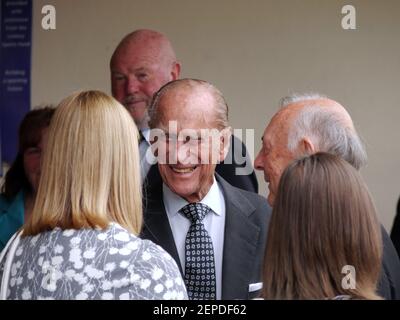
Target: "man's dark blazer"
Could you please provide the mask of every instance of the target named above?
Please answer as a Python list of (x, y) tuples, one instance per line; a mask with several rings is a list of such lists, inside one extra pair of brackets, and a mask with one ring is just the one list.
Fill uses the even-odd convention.
[(393, 226), (391, 232), (391, 239), (396, 249), (399, 256), (400, 256), (400, 198), (397, 205), (397, 212), (394, 221)]
[[(267, 203), (266, 199), (252, 192), (248, 192), (232, 186), (216, 173), (216, 178), (221, 187), (225, 200), (226, 211), (223, 256), (222, 273), (222, 299), (246, 299), (253, 298), (255, 293), (249, 293), (249, 284), (262, 282), (261, 278), (267, 231), (271, 213), (271, 209)], [(145, 182), (144, 193), (144, 226), (140, 237), (150, 240), (164, 248), (175, 260), (183, 275), (181, 265), (162, 197), (162, 182), (157, 167), (153, 166), (148, 175), (149, 179)]]
[[(226, 159), (232, 159), (232, 163), (223, 163), (217, 164), (216, 168), (216, 172), (228, 182), (232, 185), (238, 188), (252, 192), (258, 193), (258, 183), (253, 167), (253, 163), (243, 142), (233, 135), (231, 135), (230, 146), (227, 154)], [(247, 164), (251, 167), (251, 173), (247, 175), (236, 175), (236, 168), (243, 168)], [(242, 164), (238, 164), (237, 160), (241, 160), (246, 158), (246, 162)]]
[(378, 287), (378, 294), (384, 298), (388, 300), (400, 300), (400, 261), (398, 255), (394, 246), (388, 234), (382, 225), (381, 229), (383, 244), (383, 254), (382, 269), (380, 280)]

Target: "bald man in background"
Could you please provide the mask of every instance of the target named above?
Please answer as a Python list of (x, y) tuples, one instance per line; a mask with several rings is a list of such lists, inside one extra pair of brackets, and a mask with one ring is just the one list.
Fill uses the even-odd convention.
[[(326, 152), (342, 157), (358, 170), (367, 163), (367, 155), (363, 145), (355, 129), (352, 119), (344, 107), (337, 102), (319, 94), (295, 94), (281, 100), (281, 108), (273, 117), (264, 132), (262, 139), (262, 147), (255, 160), (255, 168), (264, 172), (264, 177), (269, 189), (268, 202), (273, 207), (281, 175), (287, 166), (296, 158), (320, 152)], [(382, 226), (383, 254), (382, 269), (378, 292), (384, 299), (400, 299), (400, 262), (395, 249), (385, 229)]]
[[(141, 133), (142, 139), (139, 146), (141, 165), (142, 180), (146, 177), (148, 182), (161, 182), (155, 169), (149, 170), (155, 163), (155, 159), (148, 151), (150, 134), (148, 126), (149, 117), (148, 110), (153, 94), (165, 84), (180, 77), (181, 66), (177, 59), (173, 48), (166, 36), (156, 31), (141, 29), (133, 32), (125, 36), (118, 45), (113, 54), (110, 62), (112, 95), (122, 104), (126, 107), (134, 120)], [(258, 193), (258, 183), (252, 166), (252, 162), (243, 143), (232, 135), (231, 146), (224, 163), (218, 164), (216, 170), (220, 175), (232, 185), (245, 190)]]

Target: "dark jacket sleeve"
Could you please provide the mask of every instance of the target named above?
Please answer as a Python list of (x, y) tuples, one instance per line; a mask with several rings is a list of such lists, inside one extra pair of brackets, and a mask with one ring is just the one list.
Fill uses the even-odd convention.
[(383, 254), (382, 269), (380, 281), (378, 287), (378, 292), (383, 298), (387, 299), (396, 300), (400, 299), (400, 262), (399, 257), (388, 234), (382, 225), (381, 229), (382, 233), (383, 249)]
[(397, 212), (394, 221), (393, 226), (391, 232), (391, 239), (396, 249), (399, 256), (400, 256), (400, 198), (397, 205)]

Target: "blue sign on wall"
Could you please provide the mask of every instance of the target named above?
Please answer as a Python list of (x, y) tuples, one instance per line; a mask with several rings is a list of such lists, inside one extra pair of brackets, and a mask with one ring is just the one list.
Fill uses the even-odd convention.
[(0, 77), (1, 81), (0, 86), (0, 143), (1, 149), (0, 154), (1, 160), (11, 163), (16, 155), (17, 151), (18, 129), (20, 123), (23, 117), (30, 109), (31, 53), (32, 23), (32, 0), (1, 0), (1, 36), (0, 40), (1, 44), (0, 51)]

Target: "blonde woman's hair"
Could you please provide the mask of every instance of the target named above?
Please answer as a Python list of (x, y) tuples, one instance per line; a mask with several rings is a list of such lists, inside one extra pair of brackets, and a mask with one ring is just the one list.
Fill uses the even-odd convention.
[[(269, 227), (264, 265), (264, 299), (330, 299), (340, 295), (347, 295), (355, 299), (381, 299), (376, 293), (377, 285), (381, 269), (382, 244), (380, 227), (373, 202), (366, 185), (357, 170), (344, 160), (328, 153), (319, 153), (297, 160), (287, 167), (281, 178)], [(343, 278), (347, 275), (342, 273), (343, 267), (348, 265), (353, 266), (355, 270), (355, 288), (348, 288), (342, 285)]]
[(73, 94), (61, 101), (50, 124), (48, 139), (43, 158), (41, 177), (33, 211), (24, 228), (24, 235), (33, 235), (58, 227), (62, 229), (99, 228), (106, 228), (110, 222), (116, 222), (136, 235), (140, 233), (142, 222), (142, 206), (138, 148), (138, 131), (132, 119), (124, 107), (113, 98), (99, 91), (84, 91)]

